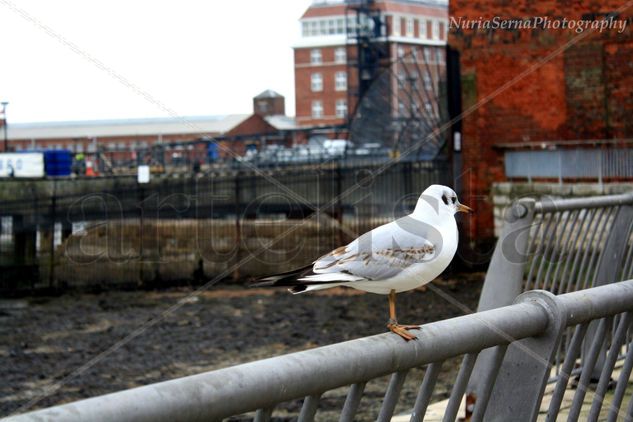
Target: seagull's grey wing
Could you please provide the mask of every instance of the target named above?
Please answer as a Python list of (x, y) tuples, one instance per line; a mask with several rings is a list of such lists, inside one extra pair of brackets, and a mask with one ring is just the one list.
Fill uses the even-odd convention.
[(431, 260), (441, 248), (441, 235), (434, 227), (411, 217), (405, 217), (390, 223), (379, 227), (363, 235), (348, 245), (337, 249), (314, 262), (313, 271), (318, 275), (309, 277), (317, 279), (319, 274), (341, 273), (367, 280), (383, 280), (394, 276), (414, 264)]

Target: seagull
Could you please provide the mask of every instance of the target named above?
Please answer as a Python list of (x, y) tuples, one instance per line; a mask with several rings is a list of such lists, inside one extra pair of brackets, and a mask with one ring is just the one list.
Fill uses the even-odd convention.
[(412, 213), (367, 232), (345, 246), (340, 247), (319, 258), (312, 265), (262, 279), (253, 286), (289, 286), (289, 291), (295, 294), (341, 286), (345, 286), (372, 293), (388, 295), (389, 311), (388, 329), (407, 341), (417, 339), (408, 329), (420, 329), (419, 325), (400, 325), (396, 316), (396, 294), (422, 286), (432, 281), (446, 269), (456, 253), (458, 242), (458, 230), (454, 215), (458, 212), (472, 212), (471, 208), (459, 202), (456, 194), (451, 188), (440, 185), (431, 185), (421, 194)]

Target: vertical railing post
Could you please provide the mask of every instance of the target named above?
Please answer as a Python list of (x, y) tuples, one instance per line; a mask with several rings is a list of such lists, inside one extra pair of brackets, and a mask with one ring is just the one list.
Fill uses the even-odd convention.
[(596, 274), (596, 279), (593, 287), (595, 287), (609, 283), (619, 281), (619, 276), (623, 262), (623, 258), (633, 222), (633, 193), (631, 196), (631, 203), (620, 206), (615, 216), (603, 250), (600, 257)]
[(242, 242), (242, 230), (241, 221), (242, 217), (241, 194), (242, 196), (241, 187), (241, 173), (238, 169), (234, 177), (234, 193), (233, 191), (234, 199), (235, 223), (235, 242), (237, 246), (235, 257), (235, 268), (232, 275), (233, 280), (235, 281), (239, 280), (241, 276), (239, 263), (241, 258)]
[(478, 311), (493, 309), (511, 304), (521, 292), (524, 278), (524, 268), (527, 261), (529, 233), (534, 218), (535, 200), (530, 198), (526, 198), (515, 202), (512, 206), (506, 209), (502, 234), (497, 243), (487, 272), (478, 307)]
[(564, 306), (556, 298), (552, 293), (540, 290), (527, 292), (519, 296), (515, 303), (533, 302), (543, 307), (548, 315), (549, 322), (544, 333), (538, 336), (526, 338), (512, 343), (508, 348), (497, 377), (483, 420), (490, 421), (507, 421), (511, 420), (536, 421), (545, 389), (557, 349), (561, 341), (567, 322), (567, 313)]
[(50, 245), (49, 243), (50, 250), (49, 273), (49, 288), (52, 290), (55, 286), (55, 225), (57, 217), (57, 181), (53, 179), (53, 190), (51, 199), (50, 216)]
[[(525, 265), (528, 257), (528, 243), (531, 226), (534, 220), (535, 200), (530, 198), (524, 198), (516, 202), (506, 209), (503, 230), (495, 248), (485, 279), (478, 307), (478, 312), (492, 309), (512, 304), (516, 298), (522, 291)], [(476, 400), (477, 396), (481, 395), (482, 382), (495, 364), (494, 350), (483, 350), (477, 360), (466, 391), (471, 400)]]
[[(621, 281), (619, 277), (622, 268), (627, 244), (633, 223), (633, 194), (631, 194), (631, 203), (620, 206), (614, 218), (603, 250), (600, 256), (597, 264), (596, 277), (592, 288), (614, 282)], [(605, 361), (607, 348), (605, 343), (601, 349), (592, 372), (592, 380), (597, 380), (600, 376)], [(583, 346), (583, 352), (582, 356), (586, 356), (596, 334), (598, 324), (597, 321), (591, 323), (588, 329)]]

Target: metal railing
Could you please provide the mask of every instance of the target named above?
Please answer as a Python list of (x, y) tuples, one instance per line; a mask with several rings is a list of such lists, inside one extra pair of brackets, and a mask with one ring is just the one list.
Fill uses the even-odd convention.
[(601, 182), (605, 179), (633, 179), (633, 148), (588, 148), (569, 149), (512, 151), (504, 151), (505, 174), (509, 178), (527, 178), (529, 182), (533, 179), (558, 179), (561, 183), (563, 179), (593, 179)]
[[(320, 397), (329, 390), (349, 385), (349, 391), (340, 414), (340, 421), (352, 421), (362, 401), (365, 384), (374, 378), (392, 374), (377, 420), (391, 420), (405, 378), (411, 369), (426, 366), (411, 417), (412, 422), (422, 420), (429, 405), (443, 361), (463, 355), (462, 364), (452, 389), (443, 421), (454, 421), (479, 354), (483, 351), (491, 351), (495, 362), (482, 377), (482, 387), (474, 408), (472, 421), (536, 420), (558, 346), (565, 328), (570, 327), (575, 331), (549, 406), (547, 420), (555, 420), (560, 414), (563, 395), (568, 388), (568, 380), (576, 364), (581, 344), (590, 322), (599, 321), (598, 335), (592, 340), (590, 356), (583, 361), (572, 404), (568, 410), (571, 420), (577, 420), (582, 409), (590, 404), (589, 414), (614, 420), (633, 416), (633, 399), (621, 411), (633, 363), (633, 348), (629, 348), (613, 394), (606, 400), (605, 392), (612, 375), (616, 357), (620, 354), (627, 332), (630, 328), (633, 309), (633, 279), (558, 296), (544, 291), (532, 291), (519, 296), (513, 305), (423, 325), (416, 341), (406, 342), (392, 334), (383, 334), (123, 391), (8, 418), (7, 422), (50, 420), (79, 421), (215, 421), (249, 413), (257, 421), (268, 421), (279, 403), (304, 398), (298, 421), (312, 421), (318, 412)], [(613, 325), (615, 331), (595, 391), (588, 388), (593, 366), (606, 334)]]
[[(483, 311), (510, 304), (522, 292), (532, 289), (543, 289), (558, 295), (633, 278), (633, 192), (627, 194), (568, 199), (544, 199), (539, 201), (529, 198), (520, 199), (506, 210), (504, 228), (487, 272), (479, 304), (478, 310)], [(549, 382), (557, 382), (563, 370), (565, 357), (574, 343), (575, 332), (570, 329), (561, 334), (563, 339), (558, 346), (554, 357), (555, 375), (550, 378)], [(470, 395), (477, 396), (481, 387), (479, 379), (494, 363), (494, 356), (489, 352), (484, 352), (474, 370), (476, 376), (467, 388)], [(598, 354), (597, 363), (593, 370), (593, 378), (599, 377), (607, 356), (604, 348)], [(592, 339), (598, 335), (599, 327), (595, 322), (588, 329), (587, 338)], [(585, 341), (581, 347), (583, 359), (590, 354), (590, 341)], [(616, 333), (614, 327), (610, 337), (606, 338), (605, 343)], [(632, 335), (627, 333), (626, 338), (628, 345)]]
[(546, 198), (540, 201), (529, 198), (520, 199), (507, 209), (502, 234), (493, 255), (486, 277), (478, 310), (485, 310), (510, 304), (519, 293), (532, 289), (543, 289), (560, 294), (633, 277), (633, 191), (627, 194), (567, 199), (556, 199)]

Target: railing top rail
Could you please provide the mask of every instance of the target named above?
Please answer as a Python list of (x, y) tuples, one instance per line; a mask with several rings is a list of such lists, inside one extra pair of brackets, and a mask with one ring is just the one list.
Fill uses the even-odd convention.
[(540, 335), (549, 329), (551, 306), (538, 298), (547, 296), (566, 316), (567, 326), (616, 314), (633, 309), (633, 279), (554, 297), (549, 293), (530, 293), (513, 305), (423, 325), (417, 341), (405, 342), (399, 337), (389, 334), (377, 335), (210, 372), (136, 388), (12, 417), (6, 421), (63, 420), (171, 421), (175, 420), (190, 421), (217, 420), (294, 399), (319, 394), (332, 389), (369, 380), (392, 373), (501, 345), (517, 340)]
[(599, 196), (593, 197), (574, 198), (564, 199), (548, 199), (536, 202), (535, 207), (535, 213), (543, 213), (561, 211), (606, 207), (621, 205), (633, 205), (633, 192), (629, 192), (623, 194)]
[(439, 321), (424, 325), (416, 341), (404, 342), (400, 337), (389, 334), (382, 334), (254, 362), (105, 395), (13, 417), (10, 421), (59, 420), (70, 421), (88, 420), (147, 421), (201, 421), (216, 420), (286, 401), (319, 393), (358, 382), (366, 381), (398, 371), (416, 367), (501, 344), (508, 344), (511, 339), (519, 339), (537, 335), (546, 329), (548, 321), (545, 309), (532, 303), (521, 303), (480, 313)]
[(633, 279), (625, 281), (612, 283), (598, 287), (581, 290), (557, 296), (558, 303), (563, 306), (567, 314), (567, 326), (571, 326), (629, 311), (633, 309)]

